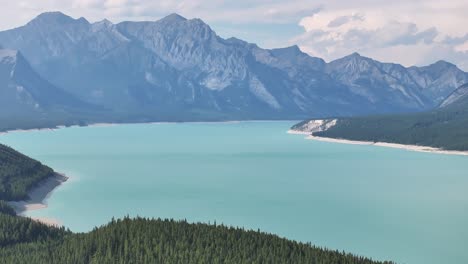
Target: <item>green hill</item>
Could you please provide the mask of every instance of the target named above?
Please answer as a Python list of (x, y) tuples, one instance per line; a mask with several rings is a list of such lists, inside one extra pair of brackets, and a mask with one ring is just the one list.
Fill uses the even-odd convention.
[(337, 264), (341, 263), (358, 264), (391, 263), (389, 262), (378, 262), (344, 253), (317, 248), (310, 245), (291, 241), (269, 234), (222, 226), (199, 224), (190, 224), (184, 221), (162, 220), (153, 220), (141, 218), (133, 219), (126, 219), (120, 220), (113, 220), (107, 225), (96, 229), (89, 233), (83, 234), (70, 234), (61, 230), (54, 232), (61, 233), (62, 237), (31, 243), (22, 243), (0, 249), (0, 259), (6, 263), (45, 263), (49, 264), (58, 263), (96, 263), (103, 264), (126, 263), (230, 263), (234, 264), (251, 263), (286, 263), (297, 264), (304, 263)]
[[(384, 142), (425, 146), (429, 146), (449, 150), (457, 150), (464, 151), (468, 150), (468, 83), (453, 93), (442, 105), (442, 107), (429, 112), (410, 114), (388, 115), (370, 116), (338, 119), (336, 125), (324, 131), (312, 133), (316, 136), (363, 141)], [(301, 122), (293, 127), (293, 129), (301, 127), (305, 122)]]
[(27, 192), (43, 180), (53, 175), (53, 170), (37, 161), (30, 158), (6, 146), (0, 144), (0, 200), (23, 200), (27, 198)]

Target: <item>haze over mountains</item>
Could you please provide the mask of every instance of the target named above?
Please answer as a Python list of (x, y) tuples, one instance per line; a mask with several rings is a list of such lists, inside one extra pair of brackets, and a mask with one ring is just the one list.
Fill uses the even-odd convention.
[(93, 106), (78, 99), (74, 96), (46, 81), (34, 71), (30, 65), (19, 51), (6, 49), (0, 49), (0, 104), (1, 106), (0, 117), (3, 121), (8, 119), (12, 129), (16, 125), (29, 124), (33, 127), (48, 122), (52, 122), (66, 124), (69, 119), (81, 116), (86, 112), (91, 113), (100, 111), (98, 107)]
[[(71, 106), (93, 109), (92, 104), (106, 109), (93, 116), (98, 119), (101, 114), (101, 121), (130, 121), (159, 120), (172, 121), (250, 119), (299, 119), (313, 117), (344, 116), (375, 113), (408, 112), (431, 109), (439, 105), (460, 86), (468, 82), (468, 75), (449, 62), (440, 61), (428, 66), (406, 68), (397, 64), (383, 63), (354, 54), (329, 63), (301, 52), (297, 46), (279, 49), (268, 50), (235, 38), (223, 39), (200, 19), (186, 19), (174, 13), (156, 22), (123, 22), (115, 25), (106, 20), (91, 24), (85, 18), (75, 19), (58, 12), (42, 14), (24, 26), (11, 30), (0, 32), (0, 45), (11, 50), (2, 50), (1, 54), (18, 51), (27, 59), (21, 57), (22, 64), (31, 63), (32, 69), (19, 77), (8, 77), (8, 61), (2, 60), (2, 85), (0, 89), (4, 101), (13, 102), (21, 97), (22, 91), (9, 89), (10, 84), (33, 78), (39, 79), (24, 88), (30, 91), (30, 98), (14, 105), (6, 104), (9, 111), (28, 109), (34, 113), (36, 105), (45, 106), (53, 101), (55, 106), (68, 113)], [(85, 117), (75, 118), (86, 121)]]

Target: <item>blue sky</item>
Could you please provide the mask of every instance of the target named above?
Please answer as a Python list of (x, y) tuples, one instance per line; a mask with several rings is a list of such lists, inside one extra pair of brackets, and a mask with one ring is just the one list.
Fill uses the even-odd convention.
[(468, 1), (464, 0), (395, 0), (391, 1), (385, 0), (329, 0), (325, 1), (293, 0), (288, 1), (268, 0), (238, 0), (234, 1), (200, 0), (181, 1), (127, 0), (0, 0), (0, 29), (7, 29), (22, 25), (44, 11), (61, 11), (75, 18), (82, 16), (93, 22), (107, 18), (115, 23), (125, 20), (156, 20), (171, 13), (178, 13), (188, 18), (201, 18), (206, 22), (222, 37), (234, 36), (267, 48), (283, 47), (296, 44), (304, 51), (313, 56), (321, 57), (328, 61), (356, 52), (383, 61), (400, 63), (406, 66), (417, 65), (426, 65), (441, 59), (449, 61), (468, 71)]

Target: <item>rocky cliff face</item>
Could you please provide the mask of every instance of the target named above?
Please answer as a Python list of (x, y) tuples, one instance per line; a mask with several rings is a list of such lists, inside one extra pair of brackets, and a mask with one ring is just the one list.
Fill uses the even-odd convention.
[(417, 111), (434, 107), (461, 84), (468, 81), (468, 75), (451, 64), (441, 62), (427, 67), (417, 68), (406, 68), (400, 65), (381, 63), (355, 54), (327, 64), (321, 59), (312, 57), (304, 53), (296, 46), (279, 49), (267, 50), (235, 38), (222, 39), (206, 24), (200, 19), (186, 19), (176, 14), (170, 15), (158, 21), (146, 22), (126, 22), (114, 24), (106, 20), (91, 24), (85, 18), (74, 19), (60, 13), (43, 13), (25, 26), (0, 33), (0, 41), (4, 46), (22, 51), (35, 69), (47, 80), (83, 100), (112, 109), (117, 114), (122, 113), (153, 118), (177, 120), (194, 119), (268, 119), (358, 115), (372, 113)]
[(2, 107), (2, 114), (22, 113), (31, 112), (42, 112), (48, 109), (59, 107), (80, 107), (85, 105), (65, 92), (55, 87), (40, 77), (32, 68), (23, 56), (17, 50), (0, 49), (0, 99)]
[(398, 64), (385, 63), (381, 63), (372, 59), (363, 57), (356, 53), (346, 57), (332, 62), (327, 65), (327, 71), (336, 79), (345, 84), (355, 93), (363, 96), (367, 98), (371, 101), (384, 107), (391, 107), (394, 105), (404, 105), (408, 108), (415, 110), (432, 108), (436, 106), (453, 91), (459, 86), (468, 80), (468, 74), (460, 70), (456, 66), (446, 62), (440, 62), (424, 67), (418, 68), (416, 67), (406, 68)]
[(468, 104), (466, 104), (468, 101), (468, 83), (466, 84), (461, 86), (457, 89), (451, 94), (441, 103), (439, 107), (442, 108), (448, 107), (461, 104), (465, 104), (465, 109), (467, 109), (468, 108)]
[(313, 135), (313, 133), (326, 131), (336, 125), (338, 121), (337, 119), (318, 119), (314, 120), (309, 120), (301, 122), (293, 126), (289, 132), (290, 133), (294, 134), (298, 134)]
[(105, 114), (105, 110), (81, 101), (73, 96), (51, 84), (34, 71), (28, 62), (19, 51), (6, 49), (0, 49), (0, 118), (1, 122), (0, 127), (1, 130), (21, 128), (32, 128), (45, 126), (47, 127), (64, 124), (75, 124), (79, 123), (80, 118), (91, 117), (94, 113)]

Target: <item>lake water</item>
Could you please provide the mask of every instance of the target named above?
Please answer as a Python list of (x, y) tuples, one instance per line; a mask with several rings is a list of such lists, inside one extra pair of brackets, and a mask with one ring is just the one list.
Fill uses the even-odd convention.
[(0, 141), (68, 175), (72, 178), (51, 195), (48, 209), (30, 212), (29, 215), (55, 218), (74, 231), (89, 231), (95, 226), (103, 225), (113, 217), (121, 217), (125, 215), (182, 219), (194, 222), (214, 222), (261, 230), (292, 239), (381, 259), (395, 260), (399, 263), (424, 264), (468, 264), (468, 157), (413, 152), (382, 147), (350, 145), (305, 140), (303, 136), (286, 134), (287, 129), (295, 122), (242, 122), (233, 123), (138, 124), (103, 127), (79, 127), (48, 131), (16, 132), (0, 136)]

